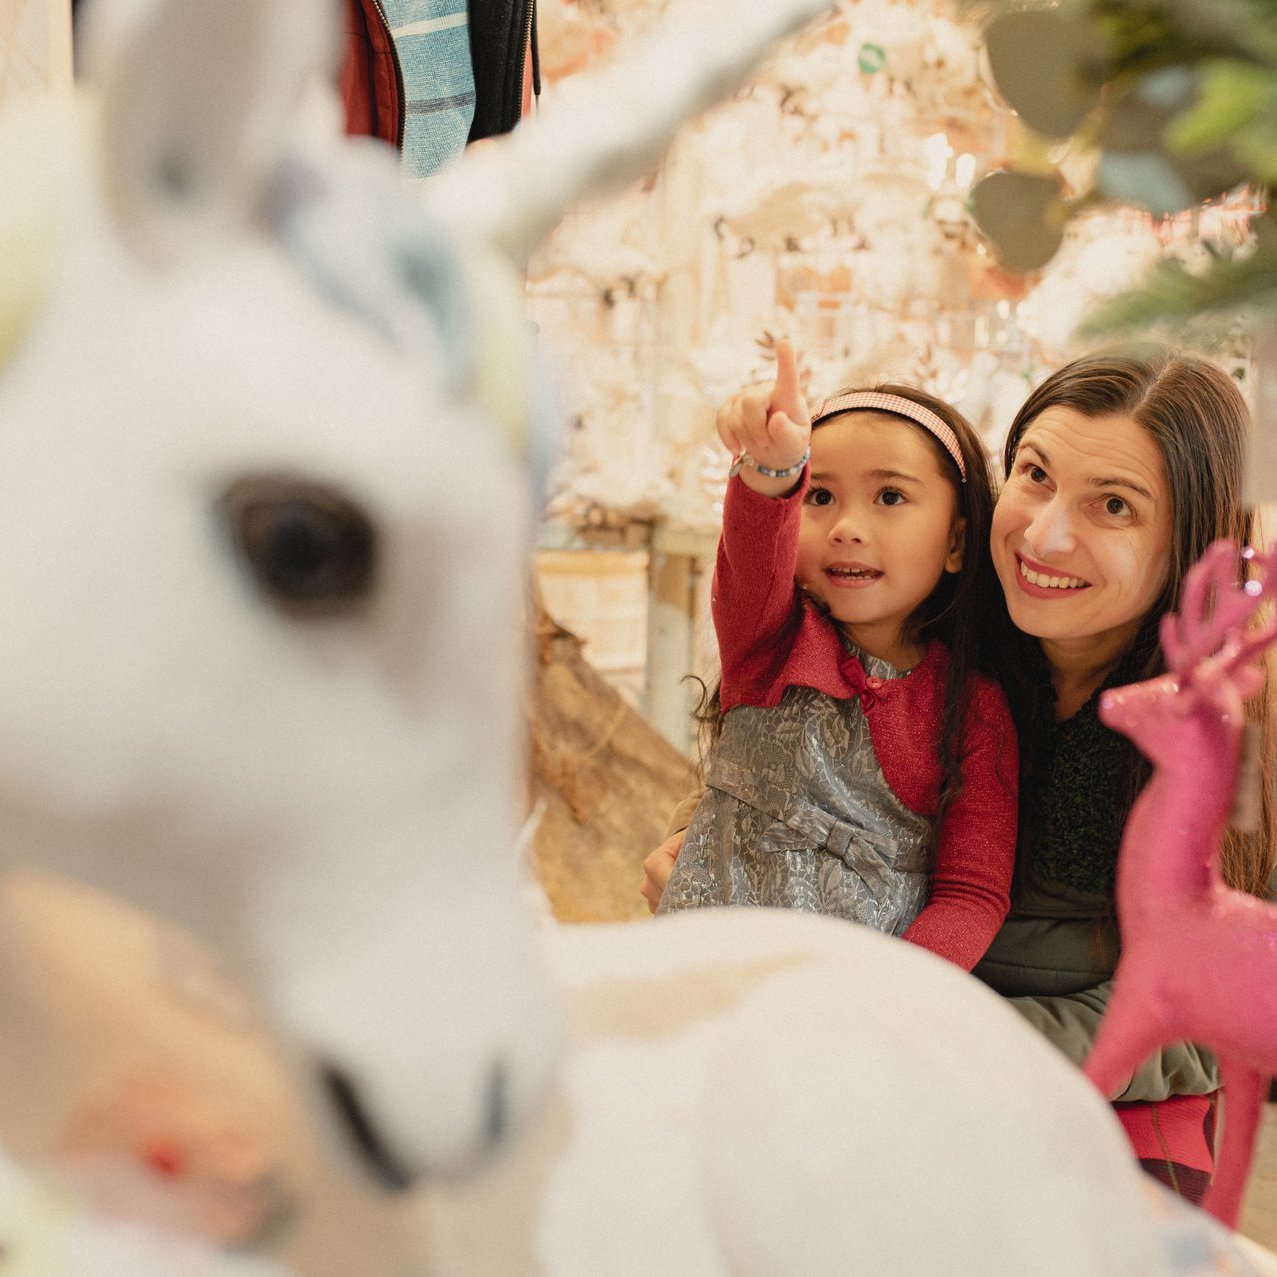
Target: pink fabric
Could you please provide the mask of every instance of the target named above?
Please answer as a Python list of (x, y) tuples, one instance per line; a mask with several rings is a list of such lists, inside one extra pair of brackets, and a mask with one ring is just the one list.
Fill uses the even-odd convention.
[[(859, 696), (865, 710), (877, 758), (889, 785), (906, 807), (929, 818), (937, 812), (941, 775), (938, 754), (948, 653), (935, 643), (907, 678), (888, 680), (867, 677), (859, 659), (847, 651), (835, 625), (798, 593), (793, 578), (805, 475), (796, 492), (784, 498), (761, 497), (736, 477), (729, 481), (712, 600), (722, 665), (721, 703), (724, 711), (735, 705), (775, 706), (790, 686), (807, 686), (839, 699)], [(929, 901), (904, 937), (970, 970), (983, 955), (1007, 914), (1016, 840), (1018, 773), (1016, 736), (1002, 692), (993, 682), (979, 677), (974, 684), (966, 733), (961, 747), (963, 788), (948, 808), (937, 838), (936, 858)]]
[(1210, 1174), (1214, 1168), (1214, 1155), (1207, 1133), (1213, 1124), (1208, 1125), (1217, 1092), (1206, 1095), (1176, 1096), (1154, 1103), (1120, 1103), (1113, 1106), (1139, 1160), (1168, 1161)]

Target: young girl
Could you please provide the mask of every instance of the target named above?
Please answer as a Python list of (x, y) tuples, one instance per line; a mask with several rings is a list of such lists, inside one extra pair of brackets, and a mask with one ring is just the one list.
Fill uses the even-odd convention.
[(1017, 761), (1013, 727), (999, 688), (975, 672), (976, 631), (998, 598), (986, 552), (993, 497), (984, 449), (967, 422), (946, 404), (916, 390), (894, 386), (840, 394), (808, 414), (798, 389), (793, 349), (782, 341), (771, 399), (747, 392), (719, 413), (719, 435), (736, 455), (726, 496), (712, 603), (721, 656), (720, 731), (706, 762), (706, 792), (696, 809), (658, 911), (719, 904), (790, 906), (842, 916), (913, 941), (969, 969), (980, 959), (1007, 913), (1016, 835)]

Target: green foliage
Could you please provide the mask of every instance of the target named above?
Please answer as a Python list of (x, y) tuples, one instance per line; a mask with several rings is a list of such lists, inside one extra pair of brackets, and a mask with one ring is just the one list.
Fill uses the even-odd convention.
[(1219, 259), (1210, 270), (1199, 275), (1188, 272), (1178, 261), (1161, 262), (1139, 290), (1119, 296), (1096, 310), (1082, 330), (1083, 337), (1098, 338), (1169, 322), (1182, 323), (1210, 315), (1229, 322), (1237, 316), (1239, 309), (1277, 311), (1277, 251), (1261, 251), (1245, 260)]
[(1229, 60), (1219, 60), (1202, 65), (1197, 76), (1197, 96), (1194, 104), (1171, 121), (1164, 134), (1166, 143), (1173, 150), (1191, 152), (1231, 142), (1235, 135), (1263, 123), (1266, 117), (1277, 123), (1277, 80), (1272, 71), (1252, 63)]
[[(1036, 253), (1026, 253), (1025, 215), (993, 211), (997, 201), (1014, 188), (1003, 174), (989, 174), (972, 193), (976, 219), (1009, 269), (1041, 264), (1048, 230), (1057, 243), (1060, 219), (1101, 201), (1136, 204), (1156, 215), (1172, 214), (1247, 186), (1262, 189), (1277, 184), (1277, 0), (1075, 0), (1026, 8), (1020, 0), (987, 0), (982, 4), (991, 69), (999, 87), (1027, 125), (1098, 152), (1093, 188), (1041, 207)], [(1277, 309), (1277, 227), (1268, 211), (1258, 218), (1259, 248), (1244, 260), (1218, 252), (1205, 271), (1192, 274), (1176, 262), (1162, 265), (1138, 292), (1114, 300), (1091, 322), (1092, 337), (1205, 314)]]

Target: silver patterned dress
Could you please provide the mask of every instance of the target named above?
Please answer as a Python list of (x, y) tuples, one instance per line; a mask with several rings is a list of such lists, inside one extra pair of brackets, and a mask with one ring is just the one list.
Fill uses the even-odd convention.
[[(726, 715), (706, 771), (707, 791), (693, 816), (659, 907), (661, 913), (709, 905), (743, 905), (793, 907), (843, 917), (891, 934), (902, 934), (925, 904), (933, 857), (934, 823), (904, 806), (888, 785), (874, 751), (868, 721), (859, 698), (840, 700), (805, 687), (790, 687), (776, 707), (735, 706)], [(861, 657), (866, 673), (874, 678), (901, 677), (887, 662)]]

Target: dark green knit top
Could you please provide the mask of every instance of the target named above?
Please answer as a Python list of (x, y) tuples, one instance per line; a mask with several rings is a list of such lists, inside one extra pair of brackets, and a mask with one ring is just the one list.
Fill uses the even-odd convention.
[[(1139, 756), (1128, 740), (1102, 723), (1097, 712), (1102, 691), (1138, 680), (1148, 660), (1148, 646), (1142, 644), (1128, 653), (1101, 686), (1075, 714), (1063, 721), (1055, 722), (1053, 698), (1048, 698), (1033, 733), (1035, 747), (1021, 789), (1022, 865), (1035, 879), (1058, 883), (1087, 894), (1112, 895), (1123, 826), (1139, 784), (1131, 785), (1131, 762)], [(1042, 657), (1042, 677), (1049, 679), (1049, 672)]]

